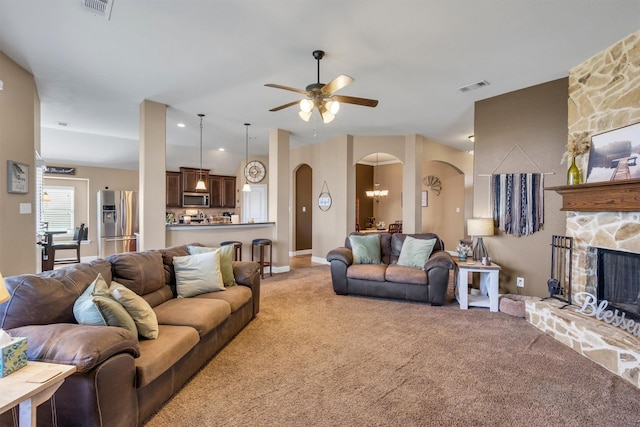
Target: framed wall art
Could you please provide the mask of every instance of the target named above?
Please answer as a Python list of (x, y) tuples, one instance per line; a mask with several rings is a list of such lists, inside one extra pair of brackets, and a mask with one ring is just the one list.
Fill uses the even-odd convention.
[(7, 160), (7, 191), (10, 193), (27, 194), (29, 190), (29, 165)]
[(593, 182), (614, 181), (629, 179), (640, 178), (640, 129), (640, 123), (627, 126), (592, 136), (586, 179), (587, 183)]

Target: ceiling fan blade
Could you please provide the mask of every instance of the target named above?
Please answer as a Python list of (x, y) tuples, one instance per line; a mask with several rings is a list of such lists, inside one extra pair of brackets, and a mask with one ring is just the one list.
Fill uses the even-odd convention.
[(300, 89), (290, 87), (276, 84), (265, 84), (265, 86), (275, 88), (291, 91), (307, 95), (307, 91)]
[(326, 94), (331, 94), (341, 89), (354, 82), (354, 80), (352, 77), (342, 74), (337, 77), (328, 83), (322, 88), (322, 92)]
[(378, 100), (362, 98), (354, 97), (350, 96), (334, 95), (333, 94), (332, 99), (339, 102), (353, 104), (370, 107), (376, 107), (378, 103)]
[(297, 101), (293, 101), (289, 103), (273, 108), (269, 110), (269, 111), (273, 112), (281, 110), (285, 108), (287, 108), (294, 105), (299, 104), (300, 101), (298, 99)]

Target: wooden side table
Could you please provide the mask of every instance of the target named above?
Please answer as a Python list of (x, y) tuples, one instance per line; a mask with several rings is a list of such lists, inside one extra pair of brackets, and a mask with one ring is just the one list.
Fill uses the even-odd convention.
[(76, 370), (76, 366), (30, 361), (26, 366), (11, 374), (0, 379), (0, 413), (4, 413), (19, 404), (19, 423), (20, 427), (29, 426), (36, 427), (36, 410), (37, 406), (49, 399), (62, 384), (67, 377), (73, 374)]
[[(459, 268), (456, 287), (456, 297), (460, 305), (460, 309), (468, 309), (468, 306), (487, 307), (493, 312), (497, 312), (499, 305), (499, 272), (501, 268), (498, 264), (492, 263), (487, 266), (478, 261), (460, 261), (453, 257)], [(476, 272), (480, 273), (480, 295), (469, 295), (468, 282), (468, 277), (470, 272)]]

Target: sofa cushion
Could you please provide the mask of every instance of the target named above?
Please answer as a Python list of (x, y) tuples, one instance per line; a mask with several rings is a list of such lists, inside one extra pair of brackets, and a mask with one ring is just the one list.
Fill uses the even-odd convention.
[(433, 252), (441, 251), (444, 250), (444, 243), (436, 234), (432, 233), (419, 233), (411, 234), (395, 233), (390, 236), (390, 249), (391, 251), (389, 264), (396, 263), (401, 252), (405, 239), (409, 236), (416, 239), (422, 239), (426, 240), (433, 239), (437, 239), (433, 249)]
[(161, 253), (154, 251), (145, 251), (143, 252), (126, 253), (111, 255), (105, 259), (112, 263), (113, 280), (123, 285), (132, 290), (137, 294), (142, 296), (160, 289), (165, 285), (164, 272)]
[(400, 255), (396, 264), (410, 267), (423, 268), (432, 251), (437, 239), (417, 239), (410, 236), (407, 236), (402, 247)]
[(178, 298), (187, 298), (208, 292), (221, 291), (225, 290), (220, 267), (220, 253), (216, 251), (184, 256), (177, 256), (173, 258), (174, 267), (176, 276), (176, 287)]
[(227, 292), (212, 292), (199, 295), (195, 298), (220, 299), (229, 303), (232, 313), (236, 311), (250, 301), (252, 297), (251, 289), (245, 286), (240, 285), (227, 288)]
[[(173, 256), (185, 256), (190, 255), (187, 245), (180, 245), (158, 250), (162, 257), (164, 269), (165, 284), (171, 287), (172, 292), (176, 295), (175, 290), (176, 283), (175, 282), (175, 274), (173, 264)], [(195, 246), (199, 244), (193, 243), (192, 246)]]
[(153, 340), (143, 340), (139, 342), (141, 355), (135, 360), (137, 381), (135, 385), (139, 388), (144, 387), (171, 368), (175, 364), (199, 342), (199, 336), (196, 330), (190, 327), (169, 325), (160, 325), (160, 331), (157, 339)]
[(224, 286), (232, 286), (236, 285), (232, 264), (235, 252), (235, 247), (232, 245), (225, 245), (217, 248), (198, 246), (188, 246), (189, 254), (196, 254), (217, 251), (220, 255), (220, 268), (222, 275)]
[(381, 258), (380, 236), (377, 234), (370, 234), (366, 235), (352, 235), (348, 237), (350, 241), (353, 253), (354, 264), (380, 264)]
[(385, 272), (387, 268), (387, 264), (352, 264), (347, 270), (347, 278), (352, 279), (356, 279), (376, 281), (385, 282)]
[[(228, 302), (219, 299), (197, 298), (177, 298), (168, 301), (154, 308), (160, 325), (165, 325), (188, 326), (195, 328), (200, 336), (204, 335), (226, 320), (231, 315), (231, 308)], [(162, 328), (160, 328), (160, 336), (162, 333)]]
[(428, 281), (428, 274), (423, 270), (418, 268), (403, 266), (396, 264), (390, 264), (386, 270), (385, 277), (386, 281), (390, 282), (420, 285), (427, 285)]
[(109, 286), (100, 273), (96, 278), (92, 283), (74, 303), (74, 315), (78, 323), (85, 325), (122, 327), (138, 335), (137, 328), (134, 321), (125, 308), (110, 295)]
[(8, 277), (4, 279), (10, 295), (10, 300), (0, 305), (0, 329), (9, 329), (27, 325), (38, 325), (54, 323), (76, 323), (73, 311), (73, 307), (76, 300), (100, 273), (106, 281), (111, 281), (111, 265), (102, 258), (86, 263), (66, 266), (62, 268), (41, 273), (37, 275), (29, 274)]

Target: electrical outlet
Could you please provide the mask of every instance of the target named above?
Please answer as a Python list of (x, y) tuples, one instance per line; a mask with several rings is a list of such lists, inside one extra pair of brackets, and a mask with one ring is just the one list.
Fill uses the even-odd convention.
[(524, 282), (525, 282), (523, 277), (517, 277), (517, 283), (516, 281), (517, 287), (523, 288), (524, 286)]

